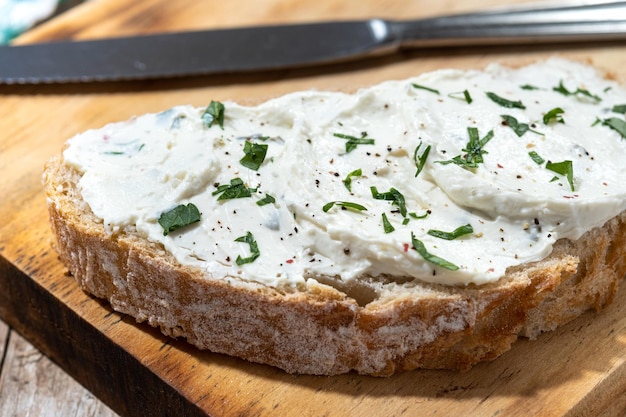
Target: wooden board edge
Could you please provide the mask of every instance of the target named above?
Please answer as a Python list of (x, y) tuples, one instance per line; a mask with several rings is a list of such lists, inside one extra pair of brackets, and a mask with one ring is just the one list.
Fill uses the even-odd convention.
[(66, 372), (118, 414), (129, 417), (141, 417), (170, 415), (196, 417), (208, 414), (143, 365), (132, 355), (115, 343), (66, 305), (0, 255), (0, 318), (25, 338)]

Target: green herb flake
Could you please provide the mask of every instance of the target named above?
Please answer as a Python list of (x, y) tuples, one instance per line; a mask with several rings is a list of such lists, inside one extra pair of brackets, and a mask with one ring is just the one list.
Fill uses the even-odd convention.
[(268, 204), (272, 204), (276, 202), (275, 198), (272, 196), (266, 193), (264, 198), (257, 201), (256, 204), (259, 206), (263, 206)]
[(385, 233), (390, 233), (394, 231), (395, 231), (395, 229), (391, 223), (389, 221), (385, 213), (382, 213), (382, 217), (383, 227)]
[(243, 149), (244, 153), (244, 157), (241, 158), (239, 162), (244, 166), (255, 171), (259, 169), (263, 162), (265, 158), (267, 152), (268, 146), (267, 144), (259, 144), (246, 141)]
[(336, 205), (341, 207), (344, 209), (348, 209), (356, 211), (367, 211), (367, 208), (359, 204), (351, 202), (341, 201), (331, 201), (323, 206), (323, 208), (322, 208), (324, 212), (328, 212), (332, 207)]
[(347, 140), (345, 147), (346, 153), (353, 151), (359, 145), (371, 145), (375, 144), (375, 140), (371, 138), (367, 138), (367, 132), (362, 132), (360, 138), (354, 136), (338, 133), (334, 133), (333, 136)]
[(543, 117), (543, 121), (545, 125), (549, 125), (551, 123), (565, 123), (563, 117), (561, 116), (564, 112), (564, 110), (558, 107), (556, 107), (545, 113)]
[(495, 136), (493, 130), (491, 130), (486, 134), (484, 138), (480, 139), (478, 129), (473, 127), (467, 127), (469, 138), (469, 140), (466, 147), (461, 150), (467, 154), (463, 155), (458, 155), (450, 160), (442, 161), (437, 161), (438, 163), (446, 165), (452, 163), (460, 166), (466, 169), (473, 169), (477, 168), (479, 164), (484, 162), (483, 155), (489, 153), (482, 148)]
[(535, 151), (530, 151), (528, 154), (530, 157), (536, 164), (541, 165), (546, 161)]
[(416, 215), (418, 214), (414, 212), (410, 212), (409, 215), (411, 217), (415, 219), (424, 219), (428, 217), (431, 213), (431, 211), (430, 210), (426, 210), (424, 214), (420, 215)]
[(484, 138), (480, 139), (479, 137), (479, 133), (477, 128), (470, 127), (466, 130), (468, 130), (468, 134), (470, 138), (466, 146), (467, 147), (461, 150), (468, 153), (466, 159), (469, 163), (480, 163), (484, 162), (482, 156), (484, 154), (489, 153), (482, 148), (494, 137), (493, 130), (489, 131)]
[(370, 187), (373, 199), (392, 201), (392, 205), (395, 205), (399, 207), (400, 214), (404, 217), (408, 216), (407, 215), (407, 211), (405, 199), (402, 193), (401, 193), (396, 189), (392, 187), (388, 192), (380, 193), (375, 186)]
[(552, 162), (548, 161), (546, 164), (546, 169), (561, 175), (566, 176), (572, 192), (575, 191), (573, 180), (573, 165), (571, 160), (567, 160), (560, 162)]
[(447, 232), (439, 230), (432, 229), (428, 230), (427, 234), (432, 236), (446, 240), (453, 240), (465, 235), (470, 234), (474, 232), (473, 228), (470, 223), (457, 228), (451, 232)]
[(362, 170), (359, 168), (349, 173), (343, 181), (343, 182), (345, 186), (350, 192), (352, 191), (351, 186), (353, 176), (354, 177), (358, 177), (362, 176)]
[(238, 255), (236, 259), (236, 264), (239, 266), (255, 261), (260, 255), (260, 251), (259, 250), (258, 245), (251, 232), (248, 231), (246, 235), (237, 238), (234, 242), (241, 242), (246, 243), (249, 245), (251, 256), (244, 258)]
[(625, 114), (626, 112), (626, 104), (622, 104), (618, 105), (614, 105), (612, 108), (612, 112), (620, 114)]
[(230, 185), (220, 185), (217, 190), (212, 193), (212, 195), (222, 194), (218, 196), (218, 201), (240, 198), (244, 198), (251, 197), (253, 191), (256, 191), (256, 189), (252, 189), (245, 186), (244, 182), (239, 178), (235, 178), (230, 180)]
[(492, 92), (487, 92), (486, 94), (492, 101), (501, 106), (507, 108), (513, 108), (524, 109), (526, 108), (521, 101), (514, 101), (503, 98)]
[(431, 149), (431, 145), (428, 145), (424, 150), (421, 155), (418, 154), (421, 147), (423, 143), (420, 141), (419, 145), (416, 148), (414, 152), (413, 158), (415, 162), (416, 169), (415, 178), (420, 174), (424, 167), (428, 156)]
[(470, 105), (473, 101), (473, 100), (468, 90), (467, 89), (461, 92), (451, 93), (447, 95), (451, 98), (467, 101), (465, 102)]
[(458, 266), (444, 259), (432, 254), (428, 252), (424, 245), (421, 241), (417, 239), (413, 233), (411, 233), (411, 241), (414, 249), (427, 261), (443, 268), (453, 271), (460, 269)]
[(602, 121), (602, 125), (607, 126), (616, 131), (621, 135), (623, 139), (626, 139), (626, 121), (623, 121), (625, 120), (613, 117), (609, 118)]
[(163, 235), (166, 236), (171, 232), (196, 222), (200, 221), (200, 213), (197, 207), (194, 204), (190, 203), (186, 205), (181, 204), (170, 210), (161, 214), (157, 222), (163, 227)]
[(590, 93), (588, 90), (579, 88), (573, 91), (569, 91), (564, 85), (562, 79), (559, 83), (559, 86), (553, 87), (553, 91), (555, 91), (566, 96), (573, 96), (577, 97), (581, 96), (589, 98), (596, 102), (600, 102), (601, 98), (598, 96)]
[(542, 133), (535, 130), (531, 129), (529, 125), (525, 123), (520, 123), (515, 117), (508, 115), (501, 115), (503, 120), (503, 124), (510, 127), (515, 133), (518, 137), (522, 137), (525, 133), (529, 131), (539, 135), (543, 135)]
[(540, 88), (533, 85), (527, 84), (520, 86), (521, 89), (530, 91), (539, 90), (540, 90)]
[(216, 121), (223, 130), (225, 107), (221, 102), (217, 101), (211, 101), (209, 105), (205, 110), (201, 117), (201, 119), (205, 127), (211, 128)]
[(440, 92), (436, 89), (421, 85), (420, 84), (412, 83), (412, 86), (417, 89), (421, 89), (424, 90), (440, 95)]

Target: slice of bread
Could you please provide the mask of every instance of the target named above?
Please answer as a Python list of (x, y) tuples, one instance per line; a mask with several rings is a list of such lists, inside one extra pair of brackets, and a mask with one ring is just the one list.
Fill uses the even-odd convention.
[(330, 375), (354, 371), (362, 374), (386, 376), (399, 371), (423, 368), (467, 369), (478, 362), (491, 360), (504, 353), (519, 336), (535, 338), (542, 332), (552, 330), (590, 309), (599, 309), (610, 303), (626, 270), (626, 212), (618, 214), (603, 224), (586, 231), (578, 240), (559, 239), (548, 256), (538, 261), (509, 267), (502, 278), (485, 284), (445, 285), (414, 279), (381, 276), (361, 279), (354, 285), (330, 285), (327, 279), (309, 279), (292, 286), (274, 286), (235, 277), (216, 277), (195, 267), (181, 264), (162, 244), (149, 240), (131, 224), (114, 230), (107, 228), (83, 198), (79, 184), (82, 173), (56, 156), (46, 164), (43, 177), (52, 227), (60, 257), (84, 291), (109, 301), (114, 309), (158, 328), (166, 335), (185, 338), (196, 347), (282, 368), (291, 373)]

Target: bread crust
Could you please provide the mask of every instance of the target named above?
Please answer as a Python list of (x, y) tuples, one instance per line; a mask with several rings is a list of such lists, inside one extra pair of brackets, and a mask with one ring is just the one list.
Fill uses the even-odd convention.
[(410, 281), (404, 283), (381, 279), (364, 280), (361, 287), (343, 290), (312, 280), (297, 288), (273, 288), (232, 278), (206, 276), (202, 271), (181, 265), (161, 247), (142, 238), (129, 229), (109, 234), (83, 201), (77, 188), (79, 173), (64, 165), (59, 156), (46, 163), (43, 178), (52, 228), (60, 258), (84, 291), (109, 301), (114, 309), (161, 329), (165, 335), (186, 338), (188, 342), (200, 348), (278, 367), (290, 373), (332, 375), (355, 371), (360, 374), (387, 376), (397, 372), (421, 368), (467, 369), (479, 362), (491, 360), (506, 352), (519, 336), (535, 338), (542, 332), (552, 330), (590, 309), (600, 309), (611, 301), (626, 270), (626, 213), (622, 213), (605, 224), (586, 233), (578, 241), (559, 240), (550, 255), (542, 261), (510, 268), (498, 282), (481, 286), (454, 287)]

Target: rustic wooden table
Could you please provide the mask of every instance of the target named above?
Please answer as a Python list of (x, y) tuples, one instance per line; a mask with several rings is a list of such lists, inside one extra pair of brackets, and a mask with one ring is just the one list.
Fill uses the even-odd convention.
[(77, 382), (69, 375), (44, 355), (23, 337), (0, 320), (0, 416), (12, 416), (16, 417), (31, 416), (49, 417), (58, 416), (114, 417), (118, 415)]
[[(0, 87), (0, 317), (21, 333), (0, 324), (0, 341), (3, 347), (0, 383), (0, 416), (62, 415), (107, 416), (115, 414), (90, 394), (96, 394), (121, 415), (144, 417), (166, 415), (212, 416), (251, 415), (261, 416), (440, 415), (573, 416), (624, 415), (626, 408), (626, 287), (619, 292), (613, 305), (599, 313), (591, 312), (556, 331), (545, 334), (537, 341), (519, 340), (502, 358), (464, 373), (417, 371), (385, 379), (345, 375), (327, 378), (287, 375), (275, 369), (192, 349), (182, 341), (169, 340), (154, 329), (111, 311), (107, 304), (82, 294), (52, 250), (40, 179), (43, 162), (60, 151), (64, 140), (77, 132), (142, 113), (158, 111), (176, 104), (204, 105), (212, 99), (258, 102), (273, 96), (304, 89), (348, 90), (439, 68), (481, 68), (494, 61), (520, 65), (557, 54), (573, 59), (590, 60), (626, 85), (626, 48), (620, 44), (524, 48), (456, 49), (419, 54), (406, 53), (365, 63), (337, 65), (325, 70), (285, 71), (267, 76), (217, 77), (99, 86)], [(252, 24), (363, 17), (406, 18), (481, 8), (520, 0), (413, 0), (404, 2), (389, 0), (269, 0), (245, 1), (145, 0), (137, 3), (124, 0), (90, 0), (55, 20), (46, 23), (19, 41), (87, 38), (182, 29), (194, 29)], [(20, 333), (69, 373), (66, 374), (21, 337)], [(68, 374), (90, 390), (83, 389)]]

